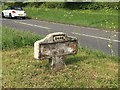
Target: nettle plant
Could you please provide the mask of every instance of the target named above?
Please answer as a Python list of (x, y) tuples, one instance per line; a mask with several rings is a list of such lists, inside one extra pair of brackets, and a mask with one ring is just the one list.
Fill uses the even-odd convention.
[[(110, 31), (105, 31), (106, 33), (110, 33), (108, 44), (108, 48), (109, 47), (111, 51), (111, 55), (114, 56), (115, 54), (114, 50), (113, 49), (113, 42), (114, 38), (118, 35), (116, 35), (117, 33), (116, 32), (118, 28), (118, 18), (116, 18), (116, 22), (110, 22), (108, 19), (107, 21), (107, 17), (105, 21), (106, 27), (109, 26), (108, 29), (112, 30), (109, 32)], [(109, 15), (113, 15), (115, 13), (113, 11), (115, 10), (109, 9), (105, 9), (106, 14), (107, 13), (110, 12)]]
[(118, 36), (116, 34), (116, 27), (114, 23), (112, 23), (112, 25), (108, 28), (112, 29), (113, 26), (114, 30), (110, 32), (112, 33), (111, 34), (109, 38), (108, 47), (109, 47), (111, 51), (111, 55), (114, 56), (115, 54), (114, 50), (113, 49), (113, 41), (114, 37)]

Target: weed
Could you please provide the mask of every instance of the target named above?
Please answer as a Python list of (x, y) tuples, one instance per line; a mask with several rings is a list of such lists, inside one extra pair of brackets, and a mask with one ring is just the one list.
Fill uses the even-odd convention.
[(2, 49), (9, 49), (21, 47), (29, 46), (33, 46), (35, 41), (36, 41), (42, 38), (44, 36), (39, 36), (29, 32), (24, 32), (20, 31), (10, 28), (6, 27), (2, 27)]

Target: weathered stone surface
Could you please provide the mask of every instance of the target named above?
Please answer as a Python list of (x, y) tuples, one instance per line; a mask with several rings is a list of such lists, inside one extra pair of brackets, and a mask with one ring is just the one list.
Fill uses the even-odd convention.
[(51, 63), (51, 68), (57, 70), (64, 68), (65, 65), (64, 60), (66, 55), (72, 55), (77, 53), (77, 45), (78, 43), (76, 38), (68, 36), (65, 33), (61, 32), (55, 32), (57, 33), (52, 33), (47, 35), (44, 39), (36, 41), (34, 44), (34, 58), (37, 59), (49, 59), (51, 61), (50, 65)]

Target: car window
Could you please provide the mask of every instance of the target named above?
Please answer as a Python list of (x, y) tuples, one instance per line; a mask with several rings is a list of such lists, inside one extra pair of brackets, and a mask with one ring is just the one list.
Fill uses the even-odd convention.
[(11, 7), (11, 9), (18, 10), (24, 10), (20, 7)]
[(4, 10), (23, 10), (22, 7), (9, 7)]

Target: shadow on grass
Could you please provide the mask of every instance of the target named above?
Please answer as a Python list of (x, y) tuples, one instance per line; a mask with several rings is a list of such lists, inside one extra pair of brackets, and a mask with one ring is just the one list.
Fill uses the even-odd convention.
[(26, 19), (33, 19), (30, 17), (26, 17)]
[(73, 63), (77, 63), (77, 62), (86, 60), (90, 57), (86, 56), (69, 56), (71, 57), (67, 57), (65, 61), (66, 65), (73, 64)]

